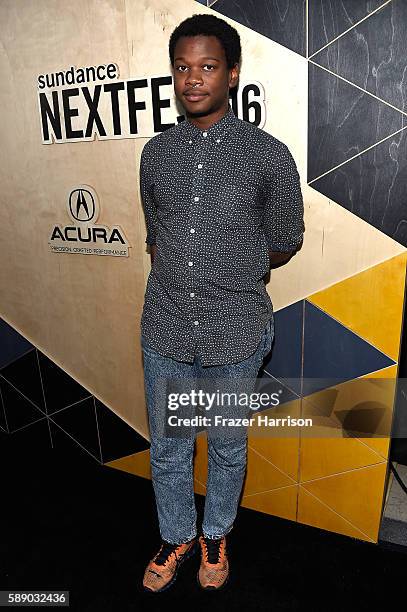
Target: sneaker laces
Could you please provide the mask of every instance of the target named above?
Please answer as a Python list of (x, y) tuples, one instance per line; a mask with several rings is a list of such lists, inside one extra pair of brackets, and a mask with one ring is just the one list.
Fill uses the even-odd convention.
[(215, 564), (219, 563), (220, 547), (222, 542), (222, 538), (216, 539), (204, 538), (206, 546), (207, 558), (208, 563)]
[[(169, 558), (175, 551), (179, 546), (179, 544), (175, 544), (167, 542), (163, 540), (160, 550), (155, 559), (155, 565), (165, 565)], [(176, 556), (177, 560), (178, 562), (178, 558)]]

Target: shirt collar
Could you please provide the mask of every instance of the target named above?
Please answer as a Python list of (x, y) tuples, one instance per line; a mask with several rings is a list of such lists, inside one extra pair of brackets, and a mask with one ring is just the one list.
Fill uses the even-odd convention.
[[(227, 112), (220, 119), (205, 130), (199, 128), (186, 118), (181, 124), (187, 137), (190, 139), (202, 138), (203, 137), (218, 140), (225, 136), (226, 132), (233, 127), (237, 127), (238, 119), (234, 113), (229, 102)], [(208, 136), (204, 136), (205, 133)]]

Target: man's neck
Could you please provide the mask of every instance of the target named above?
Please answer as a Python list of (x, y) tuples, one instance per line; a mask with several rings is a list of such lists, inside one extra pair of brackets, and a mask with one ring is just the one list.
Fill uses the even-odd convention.
[(207, 130), (213, 125), (226, 115), (229, 109), (229, 100), (223, 107), (217, 111), (208, 115), (203, 116), (199, 116), (189, 115), (186, 112), (186, 117), (188, 121), (194, 125), (199, 129), (203, 130)]

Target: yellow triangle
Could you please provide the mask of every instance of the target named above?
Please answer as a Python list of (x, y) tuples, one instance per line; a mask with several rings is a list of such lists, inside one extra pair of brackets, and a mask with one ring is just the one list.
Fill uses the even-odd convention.
[(243, 496), (241, 502), (241, 506), (262, 512), (268, 514), (281, 517), (289, 520), (296, 521), (297, 485), (293, 485), (270, 491), (265, 492), (255, 495)]
[(373, 540), (356, 528), (342, 517), (326, 506), (300, 486), (298, 497), (298, 522), (304, 524), (310, 525), (318, 528), (337, 533), (372, 542)]
[(366, 466), (383, 462), (383, 458), (373, 450), (361, 442), (356, 438), (349, 437), (345, 438), (338, 438), (331, 437), (327, 438), (304, 438), (301, 440), (300, 457), (300, 482), (304, 482), (315, 479)]
[(200, 432), (196, 437), (195, 449), (194, 466), (194, 478), (206, 488), (208, 466), (207, 451), (207, 436), (206, 432)]
[(354, 470), (304, 483), (300, 485), (337, 513), (346, 519), (354, 526), (376, 542), (380, 525), (381, 512), (387, 466), (387, 461), (377, 465)]
[(383, 459), (387, 459), (389, 454), (390, 444), (390, 437), (384, 437), (382, 438), (360, 438), (360, 441), (364, 443), (378, 453)]
[(255, 426), (248, 428), (248, 443), (249, 447), (271, 463), (294, 481), (298, 482), (299, 441), (300, 439), (300, 428), (284, 426), (270, 427), (263, 425), (259, 425), (259, 419), (264, 417), (274, 419), (287, 417), (298, 418), (301, 416), (301, 399), (295, 399), (280, 406), (269, 408), (253, 414)]
[(206, 487), (201, 483), (198, 480), (194, 479), (194, 489), (195, 493), (200, 494), (204, 496), (206, 495)]
[(295, 438), (249, 438), (249, 447), (254, 450), (263, 457), (272, 463), (293, 480), (298, 481), (299, 436)]
[(398, 366), (396, 363), (395, 365), (389, 366), (380, 370), (363, 375), (359, 378), (376, 378), (381, 379), (379, 378), (388, 379), (396, 379), (397, 377), (398, 370)]
[(247, 468), (245, 481), (243, 487), (243, 496), (250, 494), (263, 492), (295, 484), (294, 480), (280, 470), (248, 446), (247, 461)]
[(398, 362), (403, 311), (406, 264), (407, 254), (403, 253), (397, 256), (309, 296), (307, 300), (316, 305), (390, 357)]
[[(386, 415), (387, 421), (388, 432), (391, 433), (391, 426), (393, 418), (394, 406), (393, 402), (394, 402), (396, 388), (396, 384), (398, 372), (398, 364), (365, 375), (359, 378), (384, 379), (387, 381), (388, 393), (393, 396), (389, 398), (389, 407), (391, 404), (391, 410), (389, 409), (389, 414)], [(367, 445), (380, 454), (384, 458), (387, 460), (390, 448), (390, 437), (384, 436), (380, 437), (360, 438)], [(394, 380), (394, 386), (392, 386), (392, 380)]]
[(105, 463), (104, 465), (123, 471), (149, 479), (151, 479), (150, 458), (150, 451), (148, 449), (143, 451), (118, 459)]

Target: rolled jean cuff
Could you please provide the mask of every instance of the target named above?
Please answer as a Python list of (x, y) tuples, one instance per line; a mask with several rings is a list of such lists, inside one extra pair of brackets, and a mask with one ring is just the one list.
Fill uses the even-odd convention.
[(196, 538), (197, 534), (196, 532), (195, 534), (187, 538), (180, 542), (176, 541), (178, 542), (173, 541), (162, 536), (161, 536), (164, 541), (169, 543), (178, 545), (187, 543)]
[(219, 535), (212, 535), (206, 534), (204, 531), (203, 534), (204, 538), (208, 539), (212, 539), (215, 540), (224, 537), (232, 530), (233, 526), (229, 528), (230, 529), (226, 531), (226, 533)]

